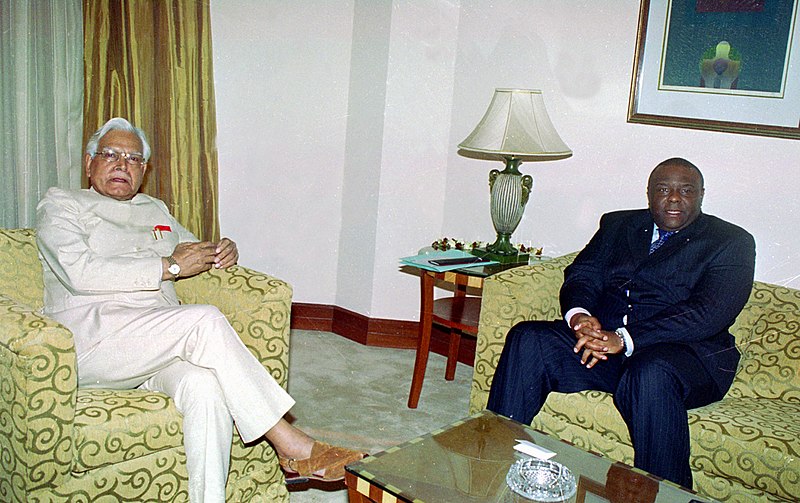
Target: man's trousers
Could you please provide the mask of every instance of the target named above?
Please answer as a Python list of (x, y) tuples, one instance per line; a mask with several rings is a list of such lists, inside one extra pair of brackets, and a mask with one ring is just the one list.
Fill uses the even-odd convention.
[(177, 408), (183, 415), (184, 442), (189, 476), (190, 500), (194, 503), (203, 501), (224, 502), (233, 424), (244, 442), (251, 442), (259, 439), (280, 420), (295, 403), (244, 345), (224, 316), (216, 307), (204, 305), (137, 307), (122, 303), (104, 302), (95, 306), (86, 306), (50, 314), (73, 331), (78, 340), (87, 326), (103, 335), (91, 334), (91, 346), (76, 342), (76, 348), (86, 348), (77, 355), (78, 385), (84, 387), (123, 389), (141, 388), (162, 392), (173, 398)]
[(691, 488), (692, 476), (689, 463), (690, 446), (687, 410), (720, 400), (723, 395), (689, 346), (665, 343), (635, 350), (632, 356), (611, 355), (590, 369), (580, 363), (581, 354), (572, 351), (577, 341), (573, 332), (564, 321), (543, 322), (533, 321), (516, 324), (509, 333), (491, 387), (488, 409), (529, 425), (552, 391), (569, 393), (587, 390), (597, 390), (613, 394), (615, 404), (627, 425), (635, 453), (635, 466), (653, 474)]

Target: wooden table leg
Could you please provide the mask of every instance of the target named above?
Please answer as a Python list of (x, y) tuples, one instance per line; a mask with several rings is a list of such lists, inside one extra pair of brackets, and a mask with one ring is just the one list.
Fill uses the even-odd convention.
[[(449, 332), (449, 340), (446, 369), (445, 374), (445, 379), (449, 381), (454, 380), (458, 357), (461, 339), (461, 331), (454, 327), (450, 327)], [(466, 297), (467, 279), (465, 276), (457, 275), (455, 285), (456, 285), (455, 296), (456, 299), (464, 300)], [(454, 298), (453, 308), (455, 312), (452, 314), (458, 315), (458, 319), (463, 320), (464, 306), (466, 305), (456, 302)], [(461, 311), (456, 311), (456, 306), (461, 306)]]
[(348, 493), (348, 499), (349, 503), (376, 503), (372, 499), (367, 496), (362, 494), (357, 490), (358, 482), (359, 478), (349, 472), (346, 472), (346, 482)]
[(371, 499), (361, 494), (356, 490), (352, 488), (348, 487), (348, 499), (349, 503), (375, 503)]
[(457, 365), (461, 339), (461, 334), (456, 328), (451, 328), (449, 332), (449, 340), (447, 360), (445, 374), (445, 380), (453, 381), (455, 377), (455, 373)]
[(426, 271), (422, 271), (421, 278), (421, 301), (418, 343), (414, 368), (408, 403), (408, 408), (416, 408), (418, 404), (426, 369), (429, 353), (432, 324), (433, 298), (433, 291), (435, 279), (434, 275), (430, 274)]

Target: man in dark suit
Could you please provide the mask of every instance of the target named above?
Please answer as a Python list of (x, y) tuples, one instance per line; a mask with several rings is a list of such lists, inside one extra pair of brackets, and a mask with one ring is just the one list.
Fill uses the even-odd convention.
[(550, 322), (532, 321), (519, 323), (510, 330), (492, 385), (488, 409), (529, 424), (551, 391), (569, 392), (596, 390), (613, 393), (615, 403), (628, 427), (635, 453), (635, 466), (691, 489), (690, 446), (687, 410), (720, 400), (731, 386), (740, 356), (729, 329), (750, 295), (754, 273), (755, 245), (753, 237), (741, 228), (700, 211), (704, 192), (702, 173), (686, 159), (674, 158), (661, 162), (651, 173), (647, 188), (649, 209), (610, 212), (601, 218), (599, 230), (566, 270), (560, 300), (564, 320)]

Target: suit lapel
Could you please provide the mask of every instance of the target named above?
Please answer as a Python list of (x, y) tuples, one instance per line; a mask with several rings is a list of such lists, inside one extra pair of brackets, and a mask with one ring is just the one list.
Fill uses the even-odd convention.
[(631, 224), (627, 234), (629, 254), (632, 258), (634, 263), (640, 263), (648, 258), (649, 247), (652, 238), (653, 222), (648, 213), (646, 213), (644, 218), (639, 219)]

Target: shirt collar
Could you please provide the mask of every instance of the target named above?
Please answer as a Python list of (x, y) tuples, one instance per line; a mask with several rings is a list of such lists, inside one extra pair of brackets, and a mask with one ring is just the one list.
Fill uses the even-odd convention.
[(131, 200), (125, 201), (119, 201), (109, 197), (103, 195), (96, 191), (92, 185), (87, 190), (92, 193), (99, 197), (103, 197), (120, 203), (124, 203), (139, 204), (143, 203), (147, 201), (147, 199), (141, 192), (137, 192), (137, 193)]

